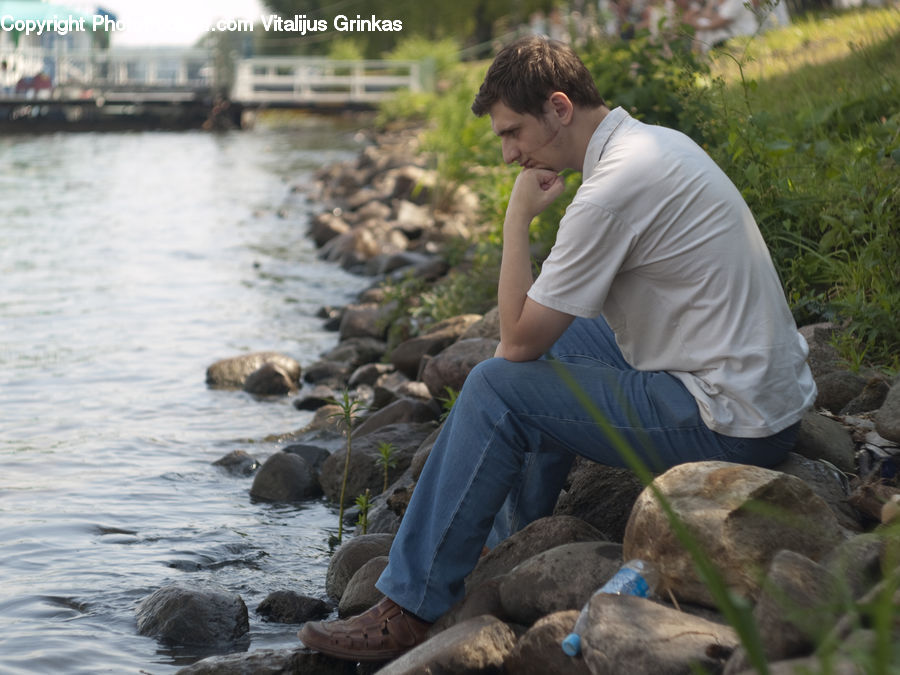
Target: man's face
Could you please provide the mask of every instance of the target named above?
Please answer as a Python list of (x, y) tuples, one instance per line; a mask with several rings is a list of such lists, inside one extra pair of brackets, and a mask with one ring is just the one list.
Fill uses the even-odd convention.
[(559, 171), (565, 168), (561, 155), (562, 139), (558, 136), (562, 126), (549, 102), (545, 103), (544, 113), (539, 117), (526, 113), (517, 113), (501, 102), (497, 102), (489, 109), (494, 133), (501, 138), (502, 158), (507, 164), (516, 163), (525, 168), (541, 168)]

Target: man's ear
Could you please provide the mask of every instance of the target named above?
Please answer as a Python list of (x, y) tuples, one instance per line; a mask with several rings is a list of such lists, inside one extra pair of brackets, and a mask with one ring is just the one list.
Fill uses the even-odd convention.
[(565, 125), (570, 124), (574, 111), (574, 105), (566, 94), (557, 90), (548, 97), (548, 102), (550, 106), (550, 111), (555, 114), (561, 123)]

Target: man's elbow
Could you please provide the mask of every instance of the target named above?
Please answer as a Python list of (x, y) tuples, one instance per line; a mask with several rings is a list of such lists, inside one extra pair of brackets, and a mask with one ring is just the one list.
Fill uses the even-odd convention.
[(533, 346), (521, 344), (513, 344), (501, 342), (494, 355), (513, 362), (519, 362), (532, 361), (537, 359), (543, 354), (536, 351)]

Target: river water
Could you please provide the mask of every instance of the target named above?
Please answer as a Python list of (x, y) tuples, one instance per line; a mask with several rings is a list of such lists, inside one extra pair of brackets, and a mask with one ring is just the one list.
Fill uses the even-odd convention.
[(0, 673), (169, 673), (205, 654), (171, 649), (136, 633), (135, 610), (141, 599), (170, 582), (214, 582), (241, 594), (251, 614), (250, 649), (294, 646), (296, 627), (262, 622), (254, 612), (260, 601), (273, 590), (290, 589), (321, 597), (328, 560), (328, 535), (336, 529), (337, 513), (323, 501), (291, 506), (254, 503), (248, 496), (251, 479), (231, 476), (210, 463), (240, 448), (262, 460), (279, 448), (258, 438), (303, 427), (310, 416), (294, 409), (289, 398), (262, 402), (242, 392), (208, 390), (204, 370), (215, 360), (251, 351), (276, 349), (307, 365), (337, 342), (314, 315), (321, 306), (345, 304), (368, 282), (318, 260), (305, 232), (308, 219), (317, 209), (302, 193), (317, 166), (353, 156), (360, 149), (353, 130), (320, 119), (293, 126), (214, 135), (200, 132), (65, 134), (0, 138)]

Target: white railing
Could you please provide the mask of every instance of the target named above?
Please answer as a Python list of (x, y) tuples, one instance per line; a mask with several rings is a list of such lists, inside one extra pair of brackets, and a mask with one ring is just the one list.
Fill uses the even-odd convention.
[[(0, 51), (0, 58), (8, 62), (6, 79), (13, 87), (20, 77), (32, 77), (41, 71), (49, 76), (53, 87), (53, 98), (76, 98), (91, 89), (95, 97), (109, 91), (168, 92), (175, 96), (212, 88), (217, 82), (211, 54), (203, 49), (166, 48), (158, 49), (143, 48), (123, 49), (114, 48), (109, 50), (64, 50), (18, 49), (13, 52)], [(237, 61), (231, 99), (240, 104), (281, 106), (317, 104), (336, 105), (371, 104), (383, 100), (399, 90), (419, 91), (423, 89), (423, 64), (413, 61), (362, 60), (358, 61), (331, 60), (319, 57), (254, 57)]]
[(6, 61), (12, 85), (22, 77), (32, 77), (40, 72), (50, 75), (54, 87), (102, 88), (106, 87), (148, 89), (174, 88), (179, 89), (206, 88), (212, 85), (213, 74), (210, 55), (206, 50), (177, 48), (159, 49), (63, 50), (30, 48), (16, 50), (8, 53), (0, 52), (0, 59)]
[(255, 57), (239, 61), (231, 97), (235, 102), (246, 104), (344, 104), (377, 102), (400, 90), (421, 91), (421, 65), (414, 61), (393, 61), (379, 60), (345, 61), (311, 57)]

